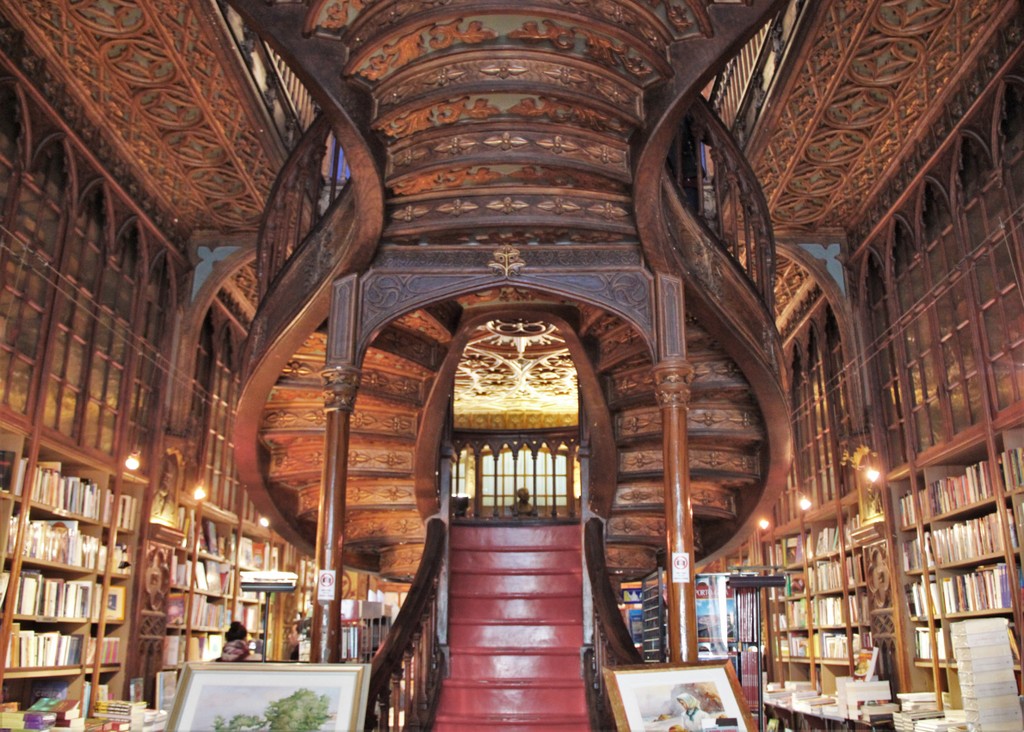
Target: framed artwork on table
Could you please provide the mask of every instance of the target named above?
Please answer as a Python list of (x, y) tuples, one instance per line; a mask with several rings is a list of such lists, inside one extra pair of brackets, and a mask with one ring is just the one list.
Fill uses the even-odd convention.
[(755, 732), (756, 727), (731, 662), (724, 660), (680, 665), (676, 664), (647, 664), (639, 666), (605, 667), (603, 673), (617, 728), (621, 732), (666, 732), (673, 730), (696, 732), (710, 728), (719, 731)]
[(188, 663), (183, 668), (166, 728), (167, 732), (195, 732), (220, 729), (296, 729), (341, 732), (363, 729), (368, 701), (370, 664), (322, 664), (214, 663)]

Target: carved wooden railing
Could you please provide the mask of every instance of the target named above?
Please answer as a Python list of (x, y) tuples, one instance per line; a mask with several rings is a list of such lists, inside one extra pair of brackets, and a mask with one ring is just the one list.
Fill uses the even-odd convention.
[(262, 297), (298, 247), (314, 230), (344, 189), (348, 176), (343, 154), (325, 115), (320, 115), (295, 147), (278, 176), (269, 196), (257, 246), (257, 279)]
[(703, 99), (699, 98), (687, 114), (670, 151), (668, 162), (669, 175), (676, 186), (681, 199), (694, 216), (698, 224), (705, 228), (709, 239), (718, 243), (746, 275), (771, 313), (774, 306), (774, 268), (775, 246), (768, 206), (757, 178), (731, 134)]
[(447, 538), (447, 524), (439, 518), (433, 518), (427, 523), (425, 544), (422, 558), (406, 599), (387, 638), (375, 655), (372, 664), (366, 725), (367, 730), (425, 730), (432, 727), (445, 666), (443, 649), (436, 632), (439, 622), (447, 622), (437, 596)]
[(592, 592), (594, 633), (592, 645), (584, 647), (582, 660), (592, 729), (613, 729), (615, 725), (602, 673), (603, 667), (642, 664), (642, 657), (635, 647), (618, 608), (618, 604), (608, 579), (609, 575), (605, 557), (603, 522), (598, 517), (587, 520), (584, 531), (584, 548), (587, 570)]

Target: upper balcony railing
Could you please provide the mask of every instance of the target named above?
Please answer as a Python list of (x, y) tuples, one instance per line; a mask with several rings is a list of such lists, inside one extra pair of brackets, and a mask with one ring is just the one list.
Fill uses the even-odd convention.
[(758, 180), (732, 136), (702, 98), (698, 99), (684, 119), (670, 150), (667, 168), (683, 203), (710, 235), (707, 239), (716, 241), (745, 275), (770, 313), (774, 304), (774, 267), (775, 247), (768, 207)]
[(292, 152), (279, 175), (269, 197), (258, 244), (257, 271), (261, 299), (297, 248), (316, 227), (330, 207), (339, 197), (350, 177), (350, 173), (343, 150), (323, 115), (317, 118)]

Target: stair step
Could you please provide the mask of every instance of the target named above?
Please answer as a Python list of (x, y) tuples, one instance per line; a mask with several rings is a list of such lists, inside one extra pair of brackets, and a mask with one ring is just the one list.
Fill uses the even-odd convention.
[(551, 591), (558, 593), (582, 587), (582, 579), (580, 574), (548, 574), (542, 573), (520, 574), (479, 574), (453, 573), (450, 586), (452, 591), (461, 595), (499, 596), (504, 595), (543, 595)]
[(462, 625), (452, 620), (449, 635), (449, 644), (452, 649), (471, 647), (507, 647), (511, 645), (533, 646), (542, 645), (578, 649), (582, 644), (582, 627), (580, 623), (565, 625), (535, 625), (516, 622)]
[(543, 622), (549, 619), (564, 619), (582, 623), (582, 597), (578, 595), (505, 597), (499, 598), (492, 596), (459, 596), (451, 597), (449, 607), (450, 617), (466, 621), (474, 620), (489, 621), (499, 621), (518, 620), (522, 622)]
[(445, 695), (438, 713), (459, 709), (500, 710), (503, 714), (511, 716), (515, 711), (536, 712), (539, 708), (556, 709), (586, 714), (586, 698), (583, 686), (577, 679), (567, 683), (548, 679), (542, 683), (483, 680), (465, 680), (447, 679), (445, 683)]
[(450, 535), (450, 547), (453, 551), (473, 548), (490, 549), (501, 546), (506, 551), (512, 551), (517, 548), (528, 549), (539, 547), (568, 548), (579, 548), (581, 544), (580, 527), (576, 524), (543, 526), (453, 526)]
[(540, 680), (575, 678), (580, 675), (580, 657), (578, 651), (553, 649), (546, 653), (530, 652), (530, 649), (518, 649), (514, 650), (495, 648), (491, 649), (465, 649), (451, 652), (449, 670), (451, 679), (527, 679)]
[(589, 720), (586, 714), (570, 714), (559, 710), (557, 714), (543, 713), (526, 713), (519, 715), (475, 713), (471, 715), (447, 714), (437, 714), (433, 729), (437, 732), (443, 732), (447, 730), (479, 732), (485, 730), (492, 732), (560, 732), (584, 730), (589, 729)]
[(451, 554), (451, 571), (456, 572), (468, 571), (475, 572), (490, 570), (515, 571), (534, 571), (552, 569), (579, 569), (581, 561), (580, 552), (575, 549), (531, 548), (509, 551), (502, 548), (478, 549), (461, 549)]

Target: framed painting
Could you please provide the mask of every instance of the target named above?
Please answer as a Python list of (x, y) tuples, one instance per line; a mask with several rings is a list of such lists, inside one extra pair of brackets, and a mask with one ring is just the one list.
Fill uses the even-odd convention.
[(662, 732), (675, 731), (695, 732), (709, 728), (719, 731), (734, 730), (741, 732), (754, 732), (756, 728), (731, 662), (724, 660), (681, 665), (667, 664), (647, 664), (639, 666), (605, 667), (603, 673), (617, 728), (621, 732)]
[(220, 663), (187, 663), (182, 670), (166, 728), (168, 732), (199, 732), (226, 729), (287, 729), (296, 732), (344, 732), (363, 729), (367, 707), (370, 664), (324, 664)]

